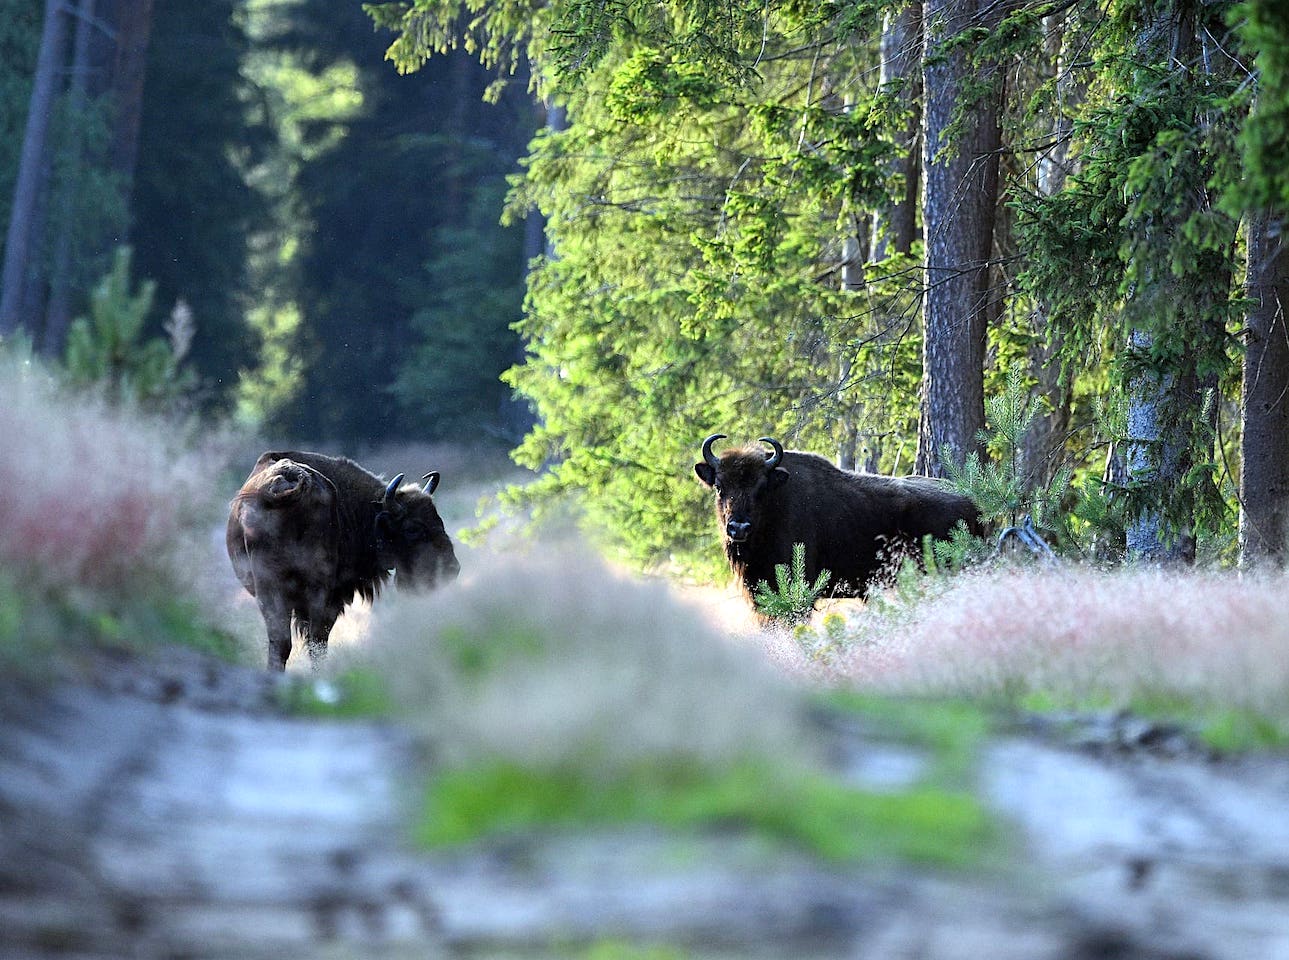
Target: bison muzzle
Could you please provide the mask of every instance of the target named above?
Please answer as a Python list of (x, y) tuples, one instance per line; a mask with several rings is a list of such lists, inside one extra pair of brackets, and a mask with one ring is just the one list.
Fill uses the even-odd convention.
[(237, 578), (258, 603), (268, 633), (268, 668), (283, 670), (291, 651), (293, 628), (301, 635), (314, 666), (324, 658), (331, 629), (346, 606), (357, 597), (372, 601), (393, 572), (398, 587), (427, 588), (455, 577), (460, 570), (452, 543), (431, 497), (440, 477), (436, 471), (423, 476), (424, 487), (403, 483), (402, 473), (387, 483), (348, 459), (308, 452), (287, 451), (263, 453), (231, 503), (225, 542)]
[(824, 569), (831, 572), (829, 595), (864, 598), (872, 582), (910, 552), (919, 557), (923, 537), (946, 539), (960, 522), (975, 534), (981, 531), (978, 507), (943, 481), (923, 476), (890, 477), (842, 470), (817, 454), (784, 449), (776, 439), (764, 436), (759, 442), (772, 448), (733, 448), (716, 457), (711, 446), (725, 435), (713, 434), (702, 443), (702, 459), (693, 466), (699, 480), (715, 491), (716, 509), (729, 564), (750, 598), (760, 581), (775, 584), (775, 565), (789, 565), (794, 544), (804, 544), (805, 576), (812, 582)]

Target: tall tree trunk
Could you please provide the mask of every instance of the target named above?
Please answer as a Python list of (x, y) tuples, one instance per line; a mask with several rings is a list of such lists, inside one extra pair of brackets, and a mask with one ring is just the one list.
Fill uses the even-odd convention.
[[(1127, 472), (1130, 484), (1159, 494), (1129, 520), (1126, 530), (1127, 551), (1131, 559), (1152, 562), (1193, 561), (1195, 544), (1188, 531), (1173, 530), (1162, 504), (1165, 498), (1178, 487), (1189, 463), (1189, 448), (1183, 427), (1189, 413), (1198, 413), (1198, 405), (1191, 399), (1199, 388), (1192, 373), (1146, 369), (1133, 377), (1129, 385)], [(1151, 335), (1139, 328), (1130, 332), (1129, 350), (1144, 358), (1154, 344)]]
[(116, 39), (110, 85), (116, 109), (111, 149), (111, 164), (121, 177), (127, 199), (131, 194), (137, 157), (148, 49), (153, 19), (153, 0), (116, 0)]
[(896, 13), (885, 14), (880, 45), (880, 84), (883, 91), (894, 95), (909, 118), (899, 142), (901, 149), (890, 172), (900, 177), (903, 184), (903, 194), (887, 209), (878, 212), (873, 216), (870, 258), (875, 263), (892, 254), (908, 254), (916, 237), (917, 210), (920, 176), (920, 151), (922, 78), (920, 73), (922, 7), (920, 3), (909, 3)]
[[(1179, 276), (1173, 271), (1174, 243), (1184, 242), (1184, 224), (1191, 212), (1202, 212), (1211, 204), (1207, 185), (1213, 174), (1209, 162), (1198, 149), (1190, 149), (1169, 171), (1169, 186), (1188, 200), (1187, 210), (1145, 215), (1134, 227), (1142, 240), (1143, 278), (1133, 297), (1147, 308), (1132, 310), (1146, 318), (1130, 331), (1129, 351), (1144, 362), (1129, 383), (1127, 468), (1136, 508), (1126, 528), (1129, 559), (1170, 563), (1194, 561), (1196, 489), (1188, 478), (1202, 444), (1212, 437), (1204, 418), (1205, 393), (1216, 386), (1214, 378), (1201, 382), (1198, 371), (1201, 356), (1224, 338), (1222, 305), (1228, 297), (1231, 277), (1226, 258), (1219, 254), (1200, 252), (1196, 263)], [(1139, 63), (1167, 64), (1179, 83), (1190, 82), (1187, 75), (1206, 68), (1199, 38), (1206, 28), (1196, 19), (1205, 12), (1200, 5), (1159, 3), (1147, 13), (1137, 46)], [(1154, 330), (1182, 331), (1182, 346), (1171, 355), (1153, 356)], [(1166, 120), (1182, 129), (1211, 127), (1216, 118), (1198, 113)], [(1158, 89), (1158, 79), (1148, 79), (1148, 90)]]
[[(1027, 489), (1032, 490), (1045, 486), (1053, 477), (1058, 467), (1058, 457), (1070, 428), (1073, 398), (1073, 376), (1062, 377), (1060, 358), (1064, 342), (1062, 332), (1053, 322), (1049, 303), (1039, 300), (1030, 319), (1034, 338), (1029, 353), (1031, 372), (1037, 383), (1037, 393), (1046, 400), (1046, 408), (1033, 422), (1021, 441), (1021, 460), (1023, 476)], [(1051, 131), (1053, 145), (1039, 157), (1036, 166), (1036, 188), (1040, 196), (1049, 197), (1062, 191), (1072, 168), (1069, 151), (1073, 129), (1072, 108), (1083, 100), (1087, 88), (1082, 73), (1071, 69), (1065, 47), (1068, 12), (1047, 16), (1044, 26), (1044, 75), (1055, 79), (1058, 96), (1057, 111)]]
[(1270, 217), (1261, 215), (1251, 218), (1248, 228), (1248, 259), (1246, 291), (1250, 304), (1246, 319), (1247, 340), (1243, 369), (1239, 539), (1241, 566), (1285, 565), (1289, 526), (1289, 333), (1286, 329), (1285, 305), (1289, 303), (1289, 254), (1284, 245), (1279, 223), (1273, 224)]
[[(73, 246), (74, 242), (70, 206), (71, 190), (65, 188), (56, 225), (58, 232), (50, 275), (50, 291), (41, 343), (42, 353), (57, 357), (62, 353), (71, 319)], [(68, 132), (69, 168), (77, 175), (84, 161), (76, 120), (85, 106), (88, 83), (90, 43), (95, 13), (95, 0), (80, 0), (77, 8), (69, 87), (69, 111), (73, 121)]]
[(38, 334), (38, 314), (33, 311), (31, 288), (38, 280), (36, 265), (40, 243), (37, 226), (42, 221), (43, 183), (47, 180), (50, 161), (48, 146), (50, 122), (66, 57), (67, 20), (61, 9), (61, 0), (46, 0), (44, 19), (35, 75), (31, 94), (5, 247), (3, 269), (0, 275), (0, 337), (22, 329), (34, 337)]
[[(987, 0), (928, 0), (923, 4), (924, 170), (923, 222), (926, 240), (926, 281), (920, 422), (916, 472), (941, 476), (946, 458), (960, 462), (979, 447), (977, 433), (984, 427), (983, 372), (988, 321), (995, 307), (989, 272), (997, 195), (1000, 137), (998, 118), (1002, 89), (1000, 76), (970, 104), (965, 102), (971, 88), (987, 79), (986, 68), (972, 62), (974, 46), (960, 43), (961, 34), (968, 29), (995, 26), (1003, 5)], [(946, 136), (959, 106), (965, 107), (962, 126), (951, 141)]]

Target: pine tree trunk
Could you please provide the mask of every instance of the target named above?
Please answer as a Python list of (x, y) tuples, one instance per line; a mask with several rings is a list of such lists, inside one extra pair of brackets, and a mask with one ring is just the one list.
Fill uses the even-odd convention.
[[(1041, 299), (1035, 306), (1030, 320), (1035, 337), (1029, 353), (1031, 371), (1037, 382), (1037, 393), (1046, 400), (1046, 408), (1033, 422), (1022, 439), (1021, 450), (1022, 471), (1027, 490), (1043, 488), (1053, 477), (1058, 467), (1058, 457), (1070, 428), (1073, 399), (1073, 376), (1062, 378), (1060, 362), (1064, 341), (1061, 330), (1053, 324), (1050, 305)], [(1068, 154), (1073, 128), (1071, 109), (1085, 98), (1086, 84), (1080, 72), (1071, 69), (1065, 43), (1067, 13), (1050, 15), (1045, 21), (1044, 74), (1056, 81), (1059, 105), (1052, 129), (1052, 146), (1039, 157), (1036, 166), (1037, 191), (1042, 197), (1052, 196), (1062, 191), (1073, 166)]]
[[(1176, 373), (1146, 370), (1134, 377), (1129, 387), (1127, 472), (1132, 485), (1158, 491), (1161, 500), (1137, 512), (1126, 525), (1127, 553), (1132, 560), (1167, 563), (1193, 560), (1194, 543), (1186, 532), (1171, 529), (1160, 502), (1167, 492), (1178, 485), (1185, 470), (1187, 453), (1182, 426), (1187, 412), (1195, 405), (1187, 400), (1197, 389), (1193, 377), (1180, 376)], [(1143, 356), (1149, 353), (1152, 343), (1151, 335), (1141, 330), (1132, 330), (1128, 349)]]
[(1001, 78), (965, 108), (962, 126), (951, 141), (947, 133), (971, 86), (984, 80), (984, 68), (971, 62), (975, 45), (947, 46), (969, 28), (994, 25), (1002, 5), (988, 1), (960, 2), (929, 0), (923, 4), (924, 170), (923, 222), (926, 240), (926, 281), (920, 427), (915, 470), (926, 475), (940, 476), (947, 458), (959, 462), (980, 446), (976, 434), (984, 427), (983, 376), (987, 327), (996, 295), (989, 280), (999, 167)]
[[(41, 351), (48, 356), (58, 356), (62, 354), (71, 320), (73, 246), (74, 242), (70, 211), (69, 190), (65, 190), (56, 228), (58, 232), (50, 275), (50, 292), (41, 344)], [(76, 26), (71, 63), (71, 76), (69, 84), (69, 104), (72, 118), (78, 117), (86, 102), (91, 34), (95, 12), (95, 0), (80, 0), (76, 13)], [(68, 133), (69, 167), (78, 174), (84, 161), (79, 135), (74, 123)]]
[(118, 0), (116, 14), (116, 42), (110, 84), (116, 106), (111, 155), (112, 167), (120, 174), (127, 198), (130, 196), (137, 156), (148, 48), (153, 20), (153, 0)]
[(880, 44), (880, 85), (883, 90), (894, 92), (902, 109), (908, 111), (909, 118), (900, 142), (901, 150), (890, 171), (903, 179), (903, 194), (889, 208), (874, 215), (869, 258), (874, 262), (884, 259), (892, 253), (908, 254), (916, 237), (916, 222), (920, 175), (919, 153), (921, 128), (920, 102), (922, 91), (920, 67), (921, 45), (921, 3), (910, 3), (894, 14), (886, 13)]
[(0, 274), (0, 337), (24, 330), (34, 338), (38, 332), (38, 314), (34, 312), (30, 287), (36, 282), (36, 264), (40, 242), (38, 226), (42, 220), (43, 184), (47, 180), (50, 161), (48, 146), (49, 126), (66, 56), (67, 19), (61, 9), (61, 0), (46, 0), (44, 19), (35, 75), (29, 105), (5, 246), (3, 270)]
[(1289, 535), (1289, 378), (1289, 336), (1285, 322), (1285, 306), (1289, 301), (1289, 258), (1278, 226), (1265, 215), (1252, 218), (1248, 230), (1248, 274), (1245, 288), (1250, 304), (1246, 319), (1247, 341), (1244, 361), (1241, 406), (1242, 419), (1239, 538), (1241, 567), (1284, 566)]

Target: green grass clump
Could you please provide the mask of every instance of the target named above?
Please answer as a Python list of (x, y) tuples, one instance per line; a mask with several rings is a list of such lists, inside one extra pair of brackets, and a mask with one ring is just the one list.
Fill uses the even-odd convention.
[(386, 683), (378, 672), (363, 668), (350, 668), (328, 680), (302, 679), (284, 686), (280, 695), (282, 708), (298, 715), (346, 719), (364, 719), (390, 716), (394, 708)]
[(427, 788), (425, 814), (416, 831), (417, 840), (429, 848), (460, 844), (489, 837), (543, 829), (648, 823), (679, 830), (734, 826), (788, 844), (830, 861), (867, 861), (897, 859), (930, 864), (959, 865), (973, 862), (990, 843), (992, 825), (980, 802), (969, 793), (926, 786), (890, 793), (858, 790), (818, 772), (785, 773), (760, 762), (739, 763), (719, 772), (690, 765), (648, 765), (611, 779), (601, 779), (581, 769), (530, 769), (511, 762), (497, 762), (446, 771), (434, 778)]

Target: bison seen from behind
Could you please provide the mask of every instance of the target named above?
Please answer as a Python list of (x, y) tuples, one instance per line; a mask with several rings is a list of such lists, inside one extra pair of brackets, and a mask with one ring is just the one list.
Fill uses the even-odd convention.
[(226, 537), (227, 551), (238, 579), (258, 603), (268, 633), (268, 667), (283, 670), (292, 647), (292, 624), (302, 636), (315, 666), (325, 655), (329, 634), (342, 611), (356, 596), (372, 600), (394, 570), (399, 586), (428, 587), (456, 576), (460, 565), (431, 496), (440, 474), (427, 473), (424, 488), (402, 484), (402, 473), (387, 484), (349, 459), (307, 452), (288, 451), (263, 453), (230, 505)]
[(806, 580), (813, 581), (823, 569), (831, 572), (830, 596), (864, 598), (873, 579), (910, 550), (918, 550), (925, 535), (944, 540), (961, 521), (973, 532), (980, 533), (979, 512), (973, 502), (939, 479), (915, 476), (895, 478), (842, 470), (818, 454), (785, 450), (775, 438), (760, 438), (773, 452), (758, 448), (728, 449), (717, 458), (711, 446), (725, 435), (710, 435), (702, 444), (702, 460), (693, 467), (700, 481), (715, 490), (717, 514), (729, 563), (750, 597), (759, 582), (775, 583), (775, 565), (790, 563), (794, 543), (804, 544)]

